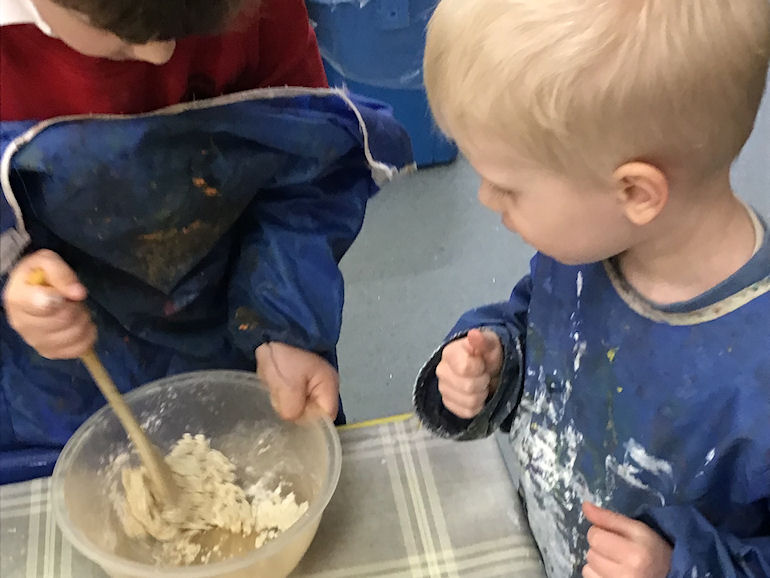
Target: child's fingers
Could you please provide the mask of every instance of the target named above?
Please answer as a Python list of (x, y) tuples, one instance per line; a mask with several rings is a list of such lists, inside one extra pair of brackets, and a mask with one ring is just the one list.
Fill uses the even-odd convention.
[(483, 373), (479, 376), (473, 377), (467, 377), (458, 374), (447, 361), (442, 359), (435, 371), (438, 381), (438, 388), (445, 407), (459, 417), (467, 419), (474, 417), (482, 410), (489, 392), (489, 376)]
[(486, 340), (479, 329), (471, 329), (467, 334), (465, 341), (466, 349), (470, 355), (482, 357), (485, 350)]
[(599, 507), (589, 502), (583, 502), (583, 512), (589, 522), (594, 525), (611, 532), (626, 537), (633, 537), (638, 534), (637, 529), (638, 522), (632, 519), (617, 513)]
[(49, 336), (46, 342), (36, 348), (41, 355), (50, 359), (73, 359), (81, 356), (95, 344), (97, 333), (94, 324), (81, 326), (73, 327)]
[(74, 301), (83, 301), (87, 295), (86, 289), (79, 281), (75, 273), (59, 255), (49, 250), (40, 250), (30, 256), (19, 264), (19, 274), (23, 275), (25, 279), (37, 269), (42, 269), (45, 283), (53, 288), (65, 298)]
[[(6, 314), (10, 325), (16, 330), (26, 343), (35, 349), (41, 356), (51, 359), (68, 359), (78, 357), (96, 342), (96, 328), (91, 319), (89, 313), (82, 303), (75, 303), (63, 300), (59, 295), (60, 302), (56, 304), (54, 310), (36, 306), (34, 298), (30, 299), (32, 306), (27, 306), (13, 303), (9, 298), (6, 302)], [(46, 289), (39, 287), (25, 287), (33, 290)]]
[(16, 307), (21, 312), (34, 317), (48, 318), (60, 311), (67, 303), (66, 299), (55, 289), (50, 287), (33, 287), (17, 285), (14, 289), (8, 296), (8, 302)]
[(20, 320), (15, 317), (12, 324), (26, 342), (42, 356), (51, 359), (69, 359), (78, 357), (87, 351), (96, 341), (97, 331), (86, 310), (81, 310), (73, 317), (63, 318), (60, 313), (51, 318), (22, 316)]
[(445, 407), (456, 416), (465, 419), (471, 419), (477, 416), (483, 408), (483, 404), (478, 402), (469, 402), (466, 400), (456, 401), (450, 397), (442, 396), (442, 401)]
[(16, 313), (12, 316), (12, 326), (18, 330), (22, 330), (26, 332), (36, 332), (46, 334), (51, 334), (62, 331), (74, 326), (84, 326), (93, 325), (88, 311), (81, 305), (67, 302), (66, 305), (62, 305), (60, 309), (53, 311), (46, 315), (40, 315), (30, 314), (26, 312)]
[(480, 329), (473, 329), (468, 332), (467, 337), (468, 343), (475, 355), (483, 356), (484, 354), (493, 352), (499, 343), (499, 339), (493, 332)]
[(277, 365), (270, 343), (266, 343), (256, 349), (258, 375), (268, 388), (273, 407), (282, 419), (293, 421), (301, 417), (307, 403), (307, 383), (291, 383)]
[(463, 418), (471, 418), (478, 414), (483, 408), (486, 400), (488, 389), (483, 381), (478, 378), (477, 382), (469, 384), (465, 384), (459, 387), (454, 383), (447, 381), (439, 380), (438, 388), (445, 406), (456, 415)]
[(597, 576), (611, 578), (617, 577), (623, 575), (623, 567), (621, 563), (599, 553), (592, 548), (590, 548), (587, 554), (586, 560), (587, 562), (586, 566), (595, 572)]
[(587, 540), (591, 550), (596, 554), (618, 563), (624, 562), (630, 543), (627, 538), (594, 525), (589, 530), (587, 534)]
[(587, 565), (583, 567), (582, 574), (583, 578), (611, 578), (603, 576), (591, 567)]
[(320, 400), (308, 399), (301, 417), (294, 421), (302, 422), (309, 419), (310, 421), (318, 419), (322, 416), (326, 416), (333, 420), (335, 419), (337, 415), (339, 402), (337, 397), (333, 400), (329, 399), (325, 400)]
[(485, 399), (488, 394), (489, 389), (488, 384), (488, 378), (484, 377), (476, 378), (467, 378), (443, 379), (439, 376), (438, 390), (444, 395), (455, 395), (459, 397)]
[[(312, 379), (308, 397), (307, 406), (313, 407), (324, 413), (332, 419), (336, 418), (339, 406), (339, 381), (337, 373), (331, 366), (320, 368), (318, 374)], [(309, 411), (306, 406), (305, 412)]]
[(486, 365), (482, 357), (475, 356), (469, 353), (466, 348), (466, 344), (467, 340), (462, 340), (448, 345), (442, 355), (442, 363), (455, 374), (459, 376), (474, 377), (480, 376), (484, 374), (486, 369)]
[(484, 374), (469, 376), (461, 375), (454, 371), (450, 365), (442, 361), (436, 368), (436, 373), (439, 383), (439, 388), (443, 387), (451, 389), (467, 395), (479, 395), (487, 392), (490, 379), (488, 375)]
[(485, 368), (488, 373), (495, 374), (499, 371), (502, 364), (502, 348), (499, 337), (492, 331), (484, 329), (473, 329), (468, 334), (468, 342), (475, 354), (483, 359), (485, 363)]
[(283, 419), (292, 421), (298, 419), (303, 415), (307, 402), (307, 397), (305, 388), (279, 382), (276, 382), (274, 378), (267, 377), (267, 381), (271, 394), (271, 399), (276, 410)]

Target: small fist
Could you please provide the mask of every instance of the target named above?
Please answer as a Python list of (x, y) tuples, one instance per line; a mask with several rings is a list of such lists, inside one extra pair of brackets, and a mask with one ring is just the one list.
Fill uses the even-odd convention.
[(468, 419), (473, 418), (481, 412), (487, 399), (496, 389), (502, 365), (503, 353), (501, 342), (496, 334), (487, 330), (472, 329), (464, 338), (452, 342), (443, 349), (441, 360), (436, 370), (438, 386), (445, 407), (458, 417)]
[(260, 378), (267, 386), (270, 392), (271, 401), (277, 413), (285, 420), (296, 420), (309, 413), (320, 411), (334, 420), (337, 416), (339, 401), (339, 380), (337, 372), (328, 362), (317, 354), (278, 342), (263, 343), (256, 349), (257, 371)]
[[(11, 272), (3, 294), (3, 303), (9, 324), (32, 347), (42, 356), (51, 359), (64, 359), (77, 358), (94, 345), (97, 333), (88, 311), (83, 303), (87, 295), (86, 289), (79, 281), (73, 270), (54, 251), (40, 250), (22, 259)], [(35, 271), (42, 271), (46, 286), (32, 285), (29, 281)]]
[(591, 525), (587, 535), (589, 549), (585, 565), (582, 572), (583, 578), (664, 578), (669, 574), (673, 550), (669, 543), (648, 526), (641, 522), (599, 507), (586, 501), (583, 505), (583, 512)]

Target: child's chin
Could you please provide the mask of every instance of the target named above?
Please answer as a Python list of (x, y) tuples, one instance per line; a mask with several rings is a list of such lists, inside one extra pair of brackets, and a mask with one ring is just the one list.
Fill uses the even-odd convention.
[(565, 266), (576, 266), (590, 264), (602, 261), (604, 258), (596, 258), (592, 256), (564, 255), (551, 254), (541, 250), (540, 252)]

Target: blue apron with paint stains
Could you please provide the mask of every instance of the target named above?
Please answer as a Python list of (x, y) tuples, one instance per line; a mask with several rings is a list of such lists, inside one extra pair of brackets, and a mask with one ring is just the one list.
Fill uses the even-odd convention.
[[(62, 256), (89, 290), (88, 304), (100, 333), (96, 350), (123, 392), (149, 381), (180, 372), (210, 368), (255, 369), (254, 349), (266, 341), (280, 341), (320, 354), (335, 365), (343, 299), (343, 280), (337, 264), (360, 231), (367, 202), (380, 185), (412, 162), (408, 136), (383, 105), (332, 90), (266, 89), (194, 103), (140, 116), (78, 117), (35, 123), (3, 123), (1, 132), (3, 156), (2, 250), (3, 282), (21, 252), (49, 248)], [(51, 361), (38, 356), (10, 327), (2, 314), (0, 342), (0, 483), (49, 473), (61, 447), (82, 422), (105, 402), (79, 361)]]
[(643, 299), (630, 288), (612, 262), (567, 267), (541, 254), (532, 259), (532, 272), (517, 285), (508, 302), (481, 307), (464, 314), (447, 341), (464, 335), (473, 327), (484, 327), (500, 336), (505, 352), (499, 388), (474, 420), (460, 420), (442, 405), (435, 370), (441, 358), (440, 349), (420, 372), (415, 391), (415, 404), (423, 423), (443, 436), (466, 439), (487, 435), (499, 427), (509, 432), (516, 470), (514, 474), (549, 578), (579, 578), (586, 561), (588, 524), (580, 509), (587, 500), (647, 524), (674, 545), (670, 578), (725, 577), (760, 578), (770, 576), (770, 232), (765, 225), (764, 245), (751, 261), (724, 283), (690, 302), (659, 309)]

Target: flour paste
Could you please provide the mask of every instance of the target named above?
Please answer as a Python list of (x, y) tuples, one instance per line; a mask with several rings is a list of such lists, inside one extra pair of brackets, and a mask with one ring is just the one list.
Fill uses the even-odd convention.
[[(298, 503), (294, 492), (285, 493), (283, 485), (270, 490), (262, 480), (245, 489), (238, 484), (235, 465), (222, 453), (210, 447), (210, 443), (206, 436), (186, 434), (173, 446), (166, 459), (181, 493), (176, 506), (165, 506), (156, 500), (144, 467), (126, 468), (121, 471), (124, 494), (119, 497), (116, 506), (125, 534), (130, 538), (155, 542), (156, 561), (163, 565), (205, 564), (213, 559), (222, 559), (246, 550), (260, 547), (294, 524), (308, 510), (307, 502)], [(234, 551), (233, 546), (240, 543), (238, 551)]]

